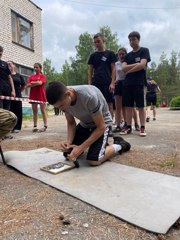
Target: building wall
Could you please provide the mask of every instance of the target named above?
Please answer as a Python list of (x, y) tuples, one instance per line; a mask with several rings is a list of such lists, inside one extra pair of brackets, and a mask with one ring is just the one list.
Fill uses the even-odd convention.
[[(0, 44), (4, 49), (3, 57), (2, 59), (6, 61), (11, 60), (20, 65), (32, 68), (35, 62), (38, 62), (42, 63), (42, 37), (41, 14), (41, 9), (37, 6), (31, 1), (27, 0), (0, 0)], [(11, 10), (12, 10), (33, 23), (34, 41), (34, 51), (30, 50), (18, 45), (12, 42), (12, 38), (11, 17)]]

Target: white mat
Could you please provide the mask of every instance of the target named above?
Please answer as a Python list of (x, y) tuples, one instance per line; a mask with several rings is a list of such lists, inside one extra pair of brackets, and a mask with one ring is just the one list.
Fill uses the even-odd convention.
[(39, 180), (67, 193), (108, 213), (109, 213), (137, 226), (156, 233), (166, 233), (168, 230), (176, 221), (180, 216), (180, 178), (143, 170), (118, 164), (117, 163), (107, 162), (98, 167), (92, 167), (88, 166), (85, 160), (81, 159), (79, 169), (73, 169), (69, 171), (55, 175), (41, 171), (40, 168), (49, 164), (55, 163), (59, 161), (64, 161), (63, 158), (62, 153), (45, 148), (40, 148), (42, 149), (27, 151), (10, 151), (5, 153), (5, 157), (8, 164), (14, 167), (26, 175)]

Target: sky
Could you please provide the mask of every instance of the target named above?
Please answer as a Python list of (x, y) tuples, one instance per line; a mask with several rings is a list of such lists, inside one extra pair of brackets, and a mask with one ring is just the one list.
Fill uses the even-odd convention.
[(141, 35), (140, 46), (149, 48), (151, 56), (151, 60), (158, 63), (162, 52), (166, 52), (168, 59), (173, 49), (176, 52), (180, 52), (180, 0), (153, 0), (149, 1), (145, 0), (111, 0), (59, 0), (31, 0), (42, 9), (42, 23), (43, 45), (43, 61), (47, 58), (50, 59), (57, 72), (61, 72), (62, 66), (67, 59), (68, 63), (70, 57), (75, 57), (76, 53), (75, 46), (79, 44), (79, 36), (86, 32), (93, 35), (97, 33), (101, 27), (108, 26), (110, 27), (112, 34), (117, 33), (118, 43), (123, 46), (129, 51), (131, 50), (128, 39), (128, 34), (133, 31), (138, 31)]

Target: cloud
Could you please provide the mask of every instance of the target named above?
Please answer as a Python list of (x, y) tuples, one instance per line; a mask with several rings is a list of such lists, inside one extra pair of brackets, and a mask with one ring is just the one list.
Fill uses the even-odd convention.
[(75, 56), (76, 52), (75, 47), (78, 43), (78, 39), (81, 34), (87, 32), (91, 34), (98, 32), (100, 27), (109, 26), (112, 32), (113, 33), (117, 33), (120, 44), (126, 47), (131, 51), (127, 37), (130, 31), (136, 30), (140, 32), (141, 36), (141, 45), (149, 48), (150, 50), (152, 60), (158, 62), (161, 54), (163, 51), (169, 55), (172, 50), (180, 53), (180, 47), (179, 43), (180, 35), (179, 27), (180, 23), (180, 5), (178, 0), (163, 0), (147, 2), (142, 0), (137, 0), (135, 5), (134, 0), (131, 0), (121, 4), (117, 1), (109, 2), (108, 0), (100, 1), (91, 0), (89, 4), (84, 1), (70, 1), (50, 0), (34, 0), (35, 3), (43, 9), (42, 13), (43, 25), (43, 56), (52, 60), (52, 64), (59, 72), (66, 59), (67, 60), (71, 57)]

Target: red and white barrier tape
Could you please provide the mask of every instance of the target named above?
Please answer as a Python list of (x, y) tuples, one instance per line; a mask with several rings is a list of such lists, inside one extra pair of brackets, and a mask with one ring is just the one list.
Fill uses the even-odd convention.
[(3, 100), (7, 100), (20, 101), (29, 102), (33, 103), (31, 102), (38, 103), (48, 103), (46, 102), (35, 100), (33, 100), (26, 98), (10, 97), (8, 96), (0, 96), (0, 99)]

